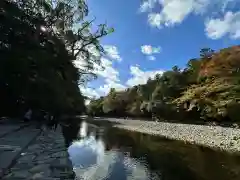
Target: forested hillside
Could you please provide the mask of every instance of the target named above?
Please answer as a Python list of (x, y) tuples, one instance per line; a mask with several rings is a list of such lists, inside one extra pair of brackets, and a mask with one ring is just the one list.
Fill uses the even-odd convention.
[(211, 49), (207, 48), (201, 49), (199, 57), (189, 60), (185, 69), (181, 70), (176, 66), (160, 75), (156, 75), (155, 79), (149, 79), (147, 83), (129, 88), (122, 92), (118, 92), (114, 89), (112, 89), (107, 96), (96, 100), (92, 100), (88, 106), (88, 113), (97, 116), (105, 116), (122, 117), (126, 116), (139, 117), (147, 117), (156, 116), (161, 119), (167, 120), (188, 121), (202, 121), (206, 120), (213, 121), (240, 121), (240, 115), (238, 112), (240, 108), (240, 74), (239, 70), (240, 66), (240, 46), (234, 46), (215, 52)]
[[(0, 116), (22, 116), (27, 108), (36, 109), (42, 109), (53, 114), (55, 113), (66, 114), (81, 114), (84, 110), (84, 97), (79, 89), (79, 85), (89, 80), (94, 76), (90, 73), (94, 63), (99, 64), (101, 56), (104, 52), (98, 39), (113, 31), (112, 29), (108, 29), (105, 24), (99, 25), (95, 32), (91, 32), (92, 21), (85, 20), (88, 14), (88, 8), (84, 0), (58, 0), (54, 1), (42, 0), (1, 0), (0, 3), (0, 106)], [(76, 67), (75, 60), (85, 65), (81, 70)]]

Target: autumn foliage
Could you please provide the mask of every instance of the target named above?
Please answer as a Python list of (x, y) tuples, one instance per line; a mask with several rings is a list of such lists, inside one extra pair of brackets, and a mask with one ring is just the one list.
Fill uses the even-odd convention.
[[(89, 113), (94, 114), (114, 116), (122, 116), (149, 117), (154, 116), (166, 120), (189, 121), (223, 121), (230, 122), (240, 121), (240, 116), (238, 112), (240, 108), (240, 74), (239, 70), (240, 66), (240, 46), (234, 46), (215, 52), (209, 48), (205, 48), (200, 51), (200, 57), (189, 60), (185, 69), (181, 71), (178, 67), (174, 66), (171, 70), (164, 72), (161, 76), (157, 75), (154, 79), (149, 79), (147, 83), (143, 85), (139, 85), (128, 89), (123, 92), (117, 92), (113, 89), (107, 96), (97, 100), (93, 100), (88, 107)], [(93, 109), (98, 108), (98, 113)]]

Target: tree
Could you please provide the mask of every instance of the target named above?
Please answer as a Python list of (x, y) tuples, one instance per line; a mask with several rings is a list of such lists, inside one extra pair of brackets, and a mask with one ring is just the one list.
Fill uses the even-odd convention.
[(199, 79), (198, 76), (199, 78), (199, 73), (201, 66), (201, 61), (197, 59), (190, 59), (187, 64), (187, 67), (184, 72), (189, 85), (192, 84), (193, 84), (197, 83)]
[(234, 47), (232, 48), (227, 48), (222, 50), (211, 59), (204, 63), (201, 67), (201, 71), (199, 72), (199, 76), (202, 77), (209, 77), (207, 78), (216, 77), (226, 77), (233, 76), (235, 77), (239, 75), (240, 62), (239, 59), (238, 55), (239, 47)]
[(155, 76), (155, 80), (158, 81), (160, 80), (161, 76), (160, 74), (156, 74)]
[(185, 107), (189, 112), (198, 110), (199, 114), (198, 115), (205, 119), (214, 119), (218, 121), (231, 119), (232, 121), (236, 121), (240, 118), (236, 114), (236, 109), (239, 105), (240, 94), (239, 93), (239, 75), (236, 69), (238, 68), (239, 60), (239, 56), (238, 54), (240, 47), (233, 47), (224, 49), (217, 53), (203, 65), (201, 67), (199, 73), (199, 77), (206, 77), (207, 80), (191, 86), (185, 91), (181, 97), (175, 100), (175, 103), (182, 105), (189, 104)]
[(104, 99), (105, 105), (109, 110), (103, 113), (115, 112), (109, 115), (114, 116), (120, 116), (125, 115), (137, 117), (151, 117), (152, 115), (166, 120), (174, 120), (183, 121), (187, 120), (196, 121), (200, 120), (221, 121), (239, 121), (240, 118), (237, 111), (240, 105), (240, 88), (239, 84), (240, 80), (240, 60), (239, 56), (240, 46), (229, 47), (218, 52), (214, 52), (209, 48), (205, 48), (200, 51), (200, 58), (194, 58), (189, 60), (186, 68), (182, 71), (175, 65), (172, 70), (166, 71), (161, 75), (156, 75), (155, 79), (149, 79), (146, 84), (137, 85), (122, 92), (118, 92), (111, 90), (109, 94)]
[(99, 39), (105, 36), (114, 31), (114, 28), (108, 28), (106, 24), (102, 24), (98, 25), (95, 32), (91, 32), (92, 23), (94, 22), (94, 19), (90, 21), (84, 19), (88, 14), (88, 8), (85, 0), (49, 0), (51, 1), (43, 0), (31, 0), (27, 1), (21, 0), (17, 2), (19, 6), (27, 11), (31, 11), (35, 15), (40, 15), (46, 23), (44, 24), (38, 23), (37, 28), (37, 32), (41, 30), (41, 28), (45, 29), (48, 34), (55, 34), (59, 38), (60, 38), (64, 41), (66, 48), (72, 56), (72, 60), (78, 60), (74, 64), (78, 67), (81, 74), (79, 83), (85, 83), (93, 78), (92, 77), (96, 78), (96, 75), (92, 72), (94, 64), (101, 65), (100, 57), (104, 54), (104, 50), (99, 41)]
[(214, 52), (215, 51), (210, 48), (202, 48), (200, 51), (200, 57), (204, 59), (207, 59), (211, 58)]
[[(85, 110), (84, 101), (84, 97), (78, 87), (80, 83), (84, 83), (89, 79), (85, 76), (92, 75), (90, 71), (95, 63), (99, 64), (99, 59), (103, 51), (99, 42), (99, 38), (112, 31), (112, 29), (107, 30), (106, 25), (100, 25), (95, 33), (90, 31), (91, 22), (84, 21), (84, 18), (87, 14), (87, 6), (81, 1), (74, 0), (70, 1), (61, 0), (50, 3), (54, 1), (35, 0), (23, 1), (25, 0), (13, 1), (9, 1), (5, 0), (0, 2), (1, 19), (0, 24), (0, 53), (1, 57), (0, 68), (0, 82), (1, 104), (4, 108), (0, 112), (1, 115), (19, 115), (24, 107), (30, 107), (34, 109), (43, 109), (52, 113), (71, 114), (80, 114)], [(86, 68), (80, 70), (76, 67), (75, 60), (86, 62)], [(95, 46), (95, 53), (101, 54), (99, 56), (91, 55)], [(76, 23), (80, 24), (79, 28), (75, 28)]]
[(88, 114), (93, 116), (98, 115), (104, 115), (103, 110), (103, 102), (104, 98), (103, 97), (99, 98), (100, 99), (90, 101), (87, 112), (88, 112)]
[(173, 66), (172, 69), (173, 72), (179, 73), (180, 72), (180, 68), (177, 66)]
[[(1, 72), (0, 76), (1, 80), (1, 87), (2, 95), (6, 98), (1, 102), (8, 104), (16, 108), (16, 112), (23, 105), (38, 109), (42, 108), (49, 111), (55, 111), (56, 109), (68, 112), (71, 110), (76, 108), (76, 103), (80, 107), (78, 103), (84, 102), (78, 87), (78, 83), (79, 75), (77, 70), (72, 63), (71, 58), (66, 49), (64, 43), (53, 34), (48, 34), (43, 31), (38, 32), (35, 28), (40, 23), (44, 25), (44, 19), (38, 15), (35, 16), (32, 11), (26, 11), (18, 7), (17, 4), (4, 1), (2, 4), (4, 14), (1, 23), (1, 40), (2, 44), (0, 52), (2, 56), (1, 67)], [(11, 109), (6, 105), (6, 109)], [(13, 101), (8, 103), (9, 99)]]

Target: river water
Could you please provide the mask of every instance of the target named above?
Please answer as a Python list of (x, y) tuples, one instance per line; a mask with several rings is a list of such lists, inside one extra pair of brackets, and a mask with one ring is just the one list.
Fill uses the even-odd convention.
[(71, 160), (73, 164), (77, 179), (90, 180), (149, 180), (147, 179), (160, 180), (240, 180), (240, 156), (216, 151), (211, 149), (193, 145), (186, 144), (182, 142), (169, 140), (154, 136), (114, 128), (98, 127), (82, 122), (80, 127), (68, 148)]

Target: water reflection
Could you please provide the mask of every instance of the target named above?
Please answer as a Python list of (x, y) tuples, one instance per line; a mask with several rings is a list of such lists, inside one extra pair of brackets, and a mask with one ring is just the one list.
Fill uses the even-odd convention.
[(86, 123), (83, 122), (80, 129), (79, 134), (79, 139), (73, 142), (71, 146), (67, 149), (70, 155), (70, 158), (74, 166), (74, 170), (78, 179), (91, 180), (109, 179), (110, 180), (128, 180), (132, 179), (141, 180), (145, 180), (149, 179), (147, 168), (142, 164), (134, 159), (131, 158), (117, 147), (115, 143), (109, 150), (107, 150), (103, 141), (101, 135), (98, 134), (96, 140), (96, 135), (91, 134), (87, 137), (87, 128)]
[(143, 180), (150, 179), (173, 180), (240, 180), (240, 156), (227, 154), (222, 152), (217, 152), (211, 149), (190, 145), (177, 141), (172, 141), (153, 136), (112, 128), (103, 129), (95, 126), (89, 125), (83, 122), (79, 131), (78, 138), (70, 145), (68, 150), (78, 179), (89, 180), (99, 180), (103, 179), (110, 180), (128, 180), (132, 179)]
[(84, 137), (83, 138), (87, 136), (87, 124), (84, 120), (81, 124), (81, 126), (79, 132), (80, 137)]

